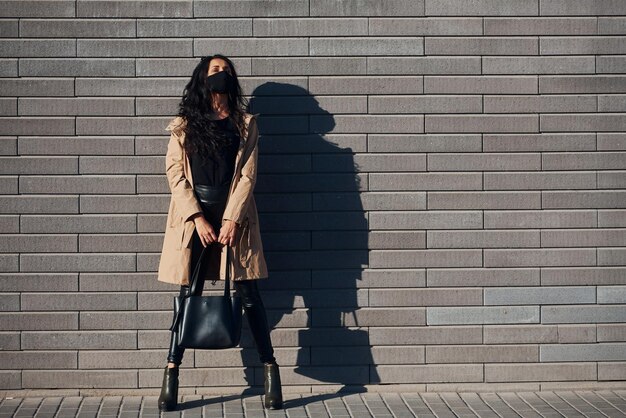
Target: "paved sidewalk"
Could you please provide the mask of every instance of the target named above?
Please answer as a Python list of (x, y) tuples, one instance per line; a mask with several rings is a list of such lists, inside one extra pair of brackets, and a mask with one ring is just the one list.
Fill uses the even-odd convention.
[[(490, 392), (472, 393), (468, 392), (378, 393), (369, 392), (344, 394), (332, 393), (299, 395), (285, 394), (285, 409), (276, 411), (265, 411), (262, 406), (262, 395), (247, 396), (231, 395), (214, 396), (184, 395), (177, 411), (162, 413), (162, 417), (226, 417), (230, 418), (287, 417), (305, 418), (344, 417), (366, 418), (371, 417), (505, 417), (568, 417), (609, 417), (613, 418), (626, 417), (626, 390), (564, 390), (559, 391), (525, 392)], [(0, 418), (9, 417), (158, 417), (157, 396), (127, 396), (77, 397), (48, 397), (4, 398), (0, 405)]]

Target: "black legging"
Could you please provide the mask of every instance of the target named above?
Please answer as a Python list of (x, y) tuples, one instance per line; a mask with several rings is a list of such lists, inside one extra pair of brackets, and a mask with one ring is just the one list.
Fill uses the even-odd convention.
[[(274, 352), (271, 341), (269, 328), (264, 305), (257, 286), (257, 280), (251, 279), (249, 280), (231, 281), (236, 291), (242, 298), (242, 302), (253, 338), (262, 363), (271, 363), (275, 362)], [(215, 228), (215, 225), (221, 225), (221, 220), (225, 204), (220, 205), (202, 205), (205, 218), (214, 226), (217, 235), (220, 228)], [(167, 361), (180, 366), (185, 349), (176, 343), (177, 334), (176, 330), (171, 332), (170, 346)], [(221, 251), (221, 243), (212, 243), (210, 253), (205, 255), (199, 276), (200, 281), (195, 289), (201, 290), (204, 286), (204, 279), (209, 260), (218, 258)], [(193, 271), (203, 247), (199, 236), (194, 228), (192, 240), (192, 250), (190, 272)], [(188, 286), (183, 284), (180, 289), (180, 295), (186, 294)]]

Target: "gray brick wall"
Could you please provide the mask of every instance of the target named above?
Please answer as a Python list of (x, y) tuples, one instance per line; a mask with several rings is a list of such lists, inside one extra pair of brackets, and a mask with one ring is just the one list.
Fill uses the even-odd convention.
[[(156, 393), (165, 364), (175, 286), (157, 282), (156, 273), (170, 195), (164, 172), (168, 122), (174, 114), (183, 88), (200, 56), (220, 52), (233, 58), (253, 112), (260, 113), (261, 146), (257, 198), (270, 278), (261, 284), (286, 391), (303, 392), (380, 384), (421, 390), (591, 388), (623, 385), (626, 375), (626, 2), (619, 0), (543, 0), (243, 1), (77, 1), (0, 1), (0, 272), (0, 388), (3, 394), (38, 389), (79, 390), (84, 393), (120, 392)], [(181, 371), (181, 391), (238, 392), (247, 386), (262, 387), (262, 370), (246, 322), (240, 349), (186, 352)]]

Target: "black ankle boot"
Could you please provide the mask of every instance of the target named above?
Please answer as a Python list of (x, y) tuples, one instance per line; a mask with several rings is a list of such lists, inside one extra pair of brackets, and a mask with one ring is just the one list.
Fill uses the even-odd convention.
[(274, 363), (266, 364), (265, 362), (264, 367), (264, 375), (265, 381), (264, 385), (265, 393), (264, 405), (266, 409), (281, 409), (283, 402), (281, 390), (281, 383), (278, 364)]
[(164, 373), (161, 392), (158, 401), (159, 411), (170, 411), (175, 410), (177, 406), (178, 390), (178, 382), (179, 368), (175, 367), (171, 368), (166, 365)]

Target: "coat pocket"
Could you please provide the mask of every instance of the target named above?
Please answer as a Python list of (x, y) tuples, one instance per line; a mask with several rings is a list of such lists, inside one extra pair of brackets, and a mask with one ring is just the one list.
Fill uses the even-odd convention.
[(239, 254), (239, 262), (243, 267), (247, 267), (249, 262), (252, 255), (252, 247), (250, 225), (249, 219), (247, 216), (242, 223), (240, 236), (238, 244)]
[(195, 230), (195, 223), (192, 221), (187, 221), (182, 224), (180, 228), (182, 229), (182, 235), (180, 243), (181, 243), (180, 248), (185, 248), (189, 247)]
[(176, 227), (180, 225), (183, 221), (182, 215), (178, 212), (177, 207), (174, 200), (172, 199), (170, 211), (170, 215), (168, 221), (168, 226), (172, 227)]

